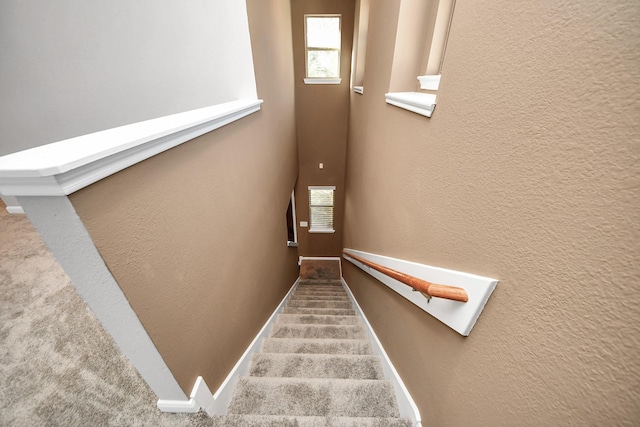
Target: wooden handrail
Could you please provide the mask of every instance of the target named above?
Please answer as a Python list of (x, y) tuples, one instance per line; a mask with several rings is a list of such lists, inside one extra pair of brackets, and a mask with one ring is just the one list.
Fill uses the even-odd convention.
[(458, 287), (436, 284), (412, 276), (380, 265), (344, 251), (343, 254), (386, 275), (395, 279), (431, 297), (435, 297), (448, 299), (463, 302), (468, 302), (468, 295), (465, 289)]

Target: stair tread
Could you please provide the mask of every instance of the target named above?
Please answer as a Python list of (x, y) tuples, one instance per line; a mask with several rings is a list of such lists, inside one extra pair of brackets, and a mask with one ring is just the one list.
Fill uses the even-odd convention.
[(359, 317), (355, 315), (327, 315), (305, 314), (300, 314), (280, 313), (276, 319), (276, 323), (281, 324), (308, 324), (331, 325), (361, 325)]
[(369, 340), (363, 339), (340, 339), (286, 338), (277, 338), (269, 337), (264, 340), (262, 348), (262, 352), (277, 353), (317, 354), (372, 354), (372, 348)]
[(384, 418), (376, 417), (361, 417), (309, 416), (264, 415), (240, 414), (230, 414), (225, 416), (217, 415), (213, 416), (213, 427), (320, 427), (410, 427), (414, 425), (411, 420), (403, 418), (388, 417)]
[(262, 415), (295, 415), (365, 417), (399, 417), (393, 386), (390, 381), (382, 380), (350, 379), (284, 378), (241, 377), (239, 380), (229, 407), (229, 413), (241, 414), (246, 413)]
[(249, 372), (251, 376), (269, 377), (300, 378), (384, 379), (384, 375), (379, 357), (371, 355), (318, 354), (274, 353), (266, 353), (260, 352), (254, 354)]

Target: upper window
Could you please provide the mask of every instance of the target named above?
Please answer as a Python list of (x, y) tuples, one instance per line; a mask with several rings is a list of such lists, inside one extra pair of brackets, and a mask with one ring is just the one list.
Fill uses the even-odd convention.
[(340, 82), (340, 59), (341, 37), (341, 15), (305, 15), (305, 38), (306, 60), (306, 74), (305, 83), (335, 84)]
[(330, 186), (316, 187), (309, 187), (310, 224), (309, 232), (326, 233), (331, 233), (335, 231), (333, 223), (334, 217), (334, 196), (335, 186)]

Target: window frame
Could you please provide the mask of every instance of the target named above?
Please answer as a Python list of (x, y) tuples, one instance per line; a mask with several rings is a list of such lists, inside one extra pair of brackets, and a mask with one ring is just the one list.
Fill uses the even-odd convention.
[[(336, 186), (308, 186), (309, 208), (309, 233), (335, 233), (335, 196)], [(331, 205), (332, 211), (331, 228), (326, 228), (314, 227), (312, 219), (312, 211), (314, 207), (326, 207)], [(312, 205), (312, 199), (311, 194), (312, 190), (329, 190), (333, 191), (332, 204), (330, 205)]]
[[(340, 84), (341, 80), (340, 76), (341, 72), (342, 36), (342, 14), (304, 14), (304, 27), (305, 67), (305, 73), (304, 84)], [(307, 38), (307, 18), (339, 18), (340, 43), (340, 47), (336, 48), (309, 48)], [(337, 51), (338, 55), (338, 77), (310, 77), (308, 64), (309, 62), (309, 51)]]

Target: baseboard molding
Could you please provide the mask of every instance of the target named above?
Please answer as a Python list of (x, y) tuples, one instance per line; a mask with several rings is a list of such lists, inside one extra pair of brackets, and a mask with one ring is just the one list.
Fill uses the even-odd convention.
[(413, 421), (415, 427), (421, 427), (421, 416), (418, 408), (411, 396), (404, 383), (396, 370), (369, 322), (343, 277), (341, 280), (352, 302), (361, 316), (363, 320), (368, 334), (373, 343), (373, 350), (376, 355), (381, 357), (383, 370), (386, 378), (392, 381), (398, 401), (399, 412), (401, 417), (409, 419)]
[(210, 416), (217, 414), (226, 414), (228, 406), (230, 402), (236, 385), (240, 376), (245, 375), (249, 370), (252, 356), (259, 349), (262, 344), (264, 339), (269, 335), (271, 327), (277, 316), (282, 310), (284, 306), (299, 282), (298, 278), (251, 343), (215, 393), (212, 394), (202, 377), (198, 377), (188, 401), (181, 401), (159, 400), (157, 403), (158, 408), (164, 412), (198, 412), (201, 408)]

